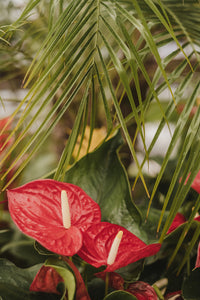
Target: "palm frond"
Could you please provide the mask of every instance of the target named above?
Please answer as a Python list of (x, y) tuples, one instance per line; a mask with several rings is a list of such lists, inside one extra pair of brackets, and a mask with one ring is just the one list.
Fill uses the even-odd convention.
[[(9, 119), (19, 118), (13, 131), (5, 143), (14, 135), (17, 135), (15, 141), (1, 161), (2, 165), (13, 151), (19, 153), (3, 176), (4, 177), (23, 160), (14, 175), (4, 189), (20, 174), (37, 152), (46, 139), (55, 129), (60, 120), (65, 118), (72, 107), (72, 103), (76, 103), (76, 119), (67, 143), (63, 147), (63, 151), (54, 175), (55, 179), (63, 180), (66, 171), (70, 164), (76, 142), (81, 132), (80, 148), (83, 141), (86, 125), (90, 124), (91, 129), (88, 145), (88, 152), (96, 122), (96, 116), (99, 103), (101, 103), (107, 129), (107, 138), (116, 128), (121, 128), (132, 157), (136, 164), (138, 171), (134, 186), (140, 177), (148, 195), (149, 193), (142, 170), (144, 163), (149, 159), (152, 150), (165, 124), (170, 128), (170, 119), (178, 104), (182, 101), (189, 86), (192, 86), (184, 109), (177, 119), (176, 128), (151, 194), (149, 204), (148, 213), (168, 164), (173, 150), (181, 135), (185, 137), (177, 162), (176, 168), (172, 177), (172, 181), (165, 199), (158, 226), (159, 231), (168, 204), (180, 175), (182, 179), (176, 194), (167, 219), (161, 234), (160, 240), (162, 241), (175, 215), (186, 197), (193, 179), (199, 167), (195, 162), (199, 148), (199, 108), (194, 118), (188, 125), (189, 114), (197, 99), (200, 87), (195, 73), (199, 66), (199, 55), (198, 51), (200, 32), (199, 27), (194, 28), (194, 20), (199, 22), (200, 4), (196, 1), (186, 1), (175, 4), (171, 0), (159, 1), (141, 0), (117, 1), (83, 0), (63, 1), (59, 0), (59, 10), (55, 9), (54, 1), (49, 1), (48, 8), (46, 29), (41, 36), (42, 42), (36, 52), (24, 79), (24, 86), (29, 88), (29, 92)], [(146, 146), (145, 120), (149, 107), (154, 100), (162, 116), (156, 133), (149, 147)], [(46, 2), (36, 0), (29, 3), (19, 19), (9, 28), (18, 28), (25, 23), (33, 8), (37, 8)], [(145, 158), (140, 166), (135, 148), (136, 135), (141, 135), (144, 148)], [(167, 109), (162, 108), (161, 93), (165, 90), (170, 92)], [(159, 53), (163, 47), (173, 43), (176, 49), (164, 57)], [(143, 76), (148, 88), (144, 96), (140, 82), (139, 73)], [(131, 135), (129, 128), (130, 120), (136, 127), (135, 135)], [(124, 103), (128, 103), (129, 113), (125, 115), (122, 108)], [(154, 69), (147, 69), (148, 61), (153, 62)], [(191, 175), (186, 186), (184, 183), (190, 171)], [(28, 142), (24, 145), (24, 139), (31, 133)], [(133, 96), (132, 87), (136, 89), (136, 96)], [(37, 35), (39, 31), (37, 26), (33, 34)], [(24, 35), (18, 46), (26, 39)], [(34, 129), (35, 122), (39, 123), (38, 127)], [(181, 237), (179, 245), (183, 242)], [(43, 39), (45, 31), (47, 35)]]

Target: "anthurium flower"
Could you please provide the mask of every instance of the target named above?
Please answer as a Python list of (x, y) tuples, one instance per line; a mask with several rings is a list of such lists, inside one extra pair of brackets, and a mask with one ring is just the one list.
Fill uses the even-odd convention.
[(55, 269), (51, 267), (43, 265), (36, 275), (30, 287), (30, 291), (42, 292), (59, 294), (58, 289), (57, 291), (57, 286), (60, 282), (64, 282), (64, 280), (63, 279)]
[(46, 180), (36, 180), (15, 189), (8, 190), (8, 201), (9, 209), (12, 219), (21, 231), (38, 241), (42, 245), (49, 250), (61, 255), (72, 256), (82, 247), (82, 234), (91, 224), (100, 222), (101, 216), (99, 205), (94, 201), (79, 187), (72, 184), (55, 181), (55, 180), (48, 179)]
[(92, 225), (84, 232), (83, 237), (83, 245), (78, 254), (83, 260), (97, 268), (103, 265), (107, 266), (105, 272), (111, 272), (143, 258), (156, 254), (159, 250), (161, 246), (159, 243), (148, 245), (141, 240), (133, 234), (124, 228), (118, 225), (106, 222), (102, 222), (97, 224)]
[(129, 284), (128, 289), (127, 287), (126, 291), (132, 294), (139, 300), (158, 300), (157, 295), (153, 287), (147, 283), (142, 281), (136, 281), (136, 282)]

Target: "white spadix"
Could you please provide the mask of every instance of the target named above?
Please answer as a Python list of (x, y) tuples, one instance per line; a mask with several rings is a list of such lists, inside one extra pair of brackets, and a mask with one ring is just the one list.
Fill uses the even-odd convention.
[(108, 265), (112, 265), (115, 261), (118, 251), (119, 246), (123, 235), (123, 231), (120, 230), (115, 237), (111, 246), (109, 254), (107, 259), (107, 263)]
[(67, 229), (69, 229), (71, 226), (71, 218), (69, 206), (67, 193), (65, 192), (67, 191), (63, 190), (61, 192), (61, 206), (62, 214), (63, 226)]

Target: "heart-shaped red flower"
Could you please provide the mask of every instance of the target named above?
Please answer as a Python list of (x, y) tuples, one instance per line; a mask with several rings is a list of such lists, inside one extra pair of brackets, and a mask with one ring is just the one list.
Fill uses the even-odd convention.
[[(46, 180), (36, 180), (17, 188), (7, 191), (9, 208), (12, 219), (22, 232), (28, 235), (36, 240), (47, 249), (61, 255), (71, 256), (78, 252), (82, 245), (82, 233), (92, 224), (101, 222), (101, 214), (99, 205), (94, 201), (79, 187), (72, 184), (55, 181), (55, 180), (48, 179)], [(68, 203), (62, 204), (61, 193), (68, 198)], [(71, 219), (66, 221), (65, 223), (67, 215)], [(66, 212), (68, 206), (69, 213)], [(64, 225), (68, 222), (68, 226)]]
[(83, 245), (78, 254), (83, 260), (97, 268), (103, 265), (107, 265), (106, 272), (112, 272), (115, 270), (146, 257), (156, 254), (160, 250), (161, 244), (157, 243), (149, 245), (146, 244), (141, 240), (133, 234), (124, 228), (118, 225), (105, 222), (102, 222), (97, 224), (91, 225), (83, 234)]

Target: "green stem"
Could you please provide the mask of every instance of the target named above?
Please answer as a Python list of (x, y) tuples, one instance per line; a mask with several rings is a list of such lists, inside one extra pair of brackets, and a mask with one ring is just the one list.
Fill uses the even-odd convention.
[(105, 297), (108, 293), (109, 279), (109, 272), (106, 272), (105, 285)]

